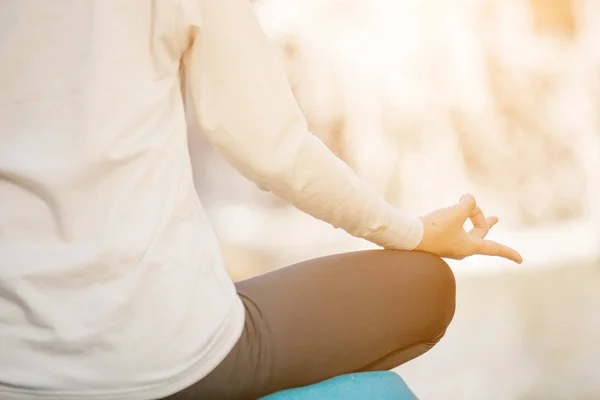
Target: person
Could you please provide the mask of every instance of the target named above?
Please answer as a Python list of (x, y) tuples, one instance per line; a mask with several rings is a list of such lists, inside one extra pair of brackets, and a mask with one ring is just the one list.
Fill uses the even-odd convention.
[[(476, 253), (522, 261), (516, 250), (484, 238), (498, 218), (486, 218), (470, 194), (453, 205), (418, 218), (394, 209), (311, 134), (248, 0), (61, 0), (5, 0), (0, 3), (0, 339), (0, 399), (251, 399), (281, 389), (305, 385), (348, 372), (390, 369), (424, 353), (442, 337), (454, 314), (454, 276), (441, 257), (459, 259)], [(259, 188), (275, 193), (301, 210), (383, 248), (310, 260), (233, 285), (222, 264), (217, 240), (194, 189), (187, 142), (182, 84), (184, 76), (203, 132), (220, 153)], [(467, 233), (462, 226), (470, 218), (475, 227)]]

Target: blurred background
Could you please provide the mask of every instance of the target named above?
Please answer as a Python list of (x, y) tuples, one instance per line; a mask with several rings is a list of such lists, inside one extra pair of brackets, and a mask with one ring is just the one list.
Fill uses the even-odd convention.
[[(255, 11), (285, 66), (289, 81), (314, 133), (394, 205), (416, 215), (454, 203), (465, 192), (474, 193), (486, 213), (500, 216), (501, 223), (491, 236), (519, 249), (526, 260), (521, 267), (495, 259), (476, 257), (450, 264), (457, 275), (457, 312), (444, 340), (426, 355), (397, 369), (422, 400), (600, 399), (600, 23), (600, 0), (255, 0)], [(199, 135), (192, 134), (191, 145), (198, 190), (222, 242), (226, 264), (235, 281), (300, 261), (328, 254), (368, 248), (372, 246), (297, 211), (270, 194), (261, 192), (226, 164)], [(190, 117), (191, 132), (198, 130)]]

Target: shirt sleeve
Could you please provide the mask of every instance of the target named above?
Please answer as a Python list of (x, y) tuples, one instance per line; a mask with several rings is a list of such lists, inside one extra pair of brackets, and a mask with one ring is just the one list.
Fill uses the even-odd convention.
[(194, 0), (194, 11), (187, 14), (188, 18), (197, 16), (189, 22), (191, 43), (184, 60), (191, 100), (203, 132), (214, 147), (243, 175), (257, 184), (261, 189), (270, 191), (286, 200), (302, 211), (345, 231), (354, 236), (365, 239), (386, 248), (411, 250), (418, 245), (423, 236), (423, 225), (419, 219), (404, 214), (390, 205), (369, 185), (360, 179), (315, 136), (308, 131), (306, 121), (288, 84), (283, 67), (263, 32), (248, 0)]

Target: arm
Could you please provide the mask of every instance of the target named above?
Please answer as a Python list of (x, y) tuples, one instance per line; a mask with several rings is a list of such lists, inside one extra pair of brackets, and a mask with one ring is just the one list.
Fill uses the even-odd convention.
[(192, 101), (202, 129), (211, 143), (239, 172), (265, 190), (269, 190), (286, 200), (302, 211), (342, 229), (353, 235), (387, 248), (412, 249), (418, 245), (423, 235), (423, 225), (420, 220), (403, 214), (389, 204), (367, 184), (361, 180), (316, 137), (308, 131), (305, 119), (289, 87), (284, 71), (271, 48), (247, 0), (196, 0), (198, 21), (192, 21), (192, 44), (184, 59)]

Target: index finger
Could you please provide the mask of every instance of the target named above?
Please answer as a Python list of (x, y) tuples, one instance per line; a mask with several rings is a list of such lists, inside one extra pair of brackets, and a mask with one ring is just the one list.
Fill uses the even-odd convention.
[(476, 206), (471, 212), (469, 215), (469, 219), (470, 219), (474, 229), (487, 229), (487, 224), (485, 216), (483, 212), (479, 206)]
[(473, 226), (473, 227), (469, 232), (469, 234), (476, 237), (481, 239), (485, 238), (489, 231), (489, 227), (485, 216), (483, 212), (479, 206), (476, 206), (469, 215), (469, 218)]
[(521, 264), (523, 260), (519, 252), (507, 246), (494, 241), (481, 239), (479, 240), (475, 240), (475, 247), (474, 252), (475, 254), (491, 256), (496, 256), (511, 260), (519, 264)]

